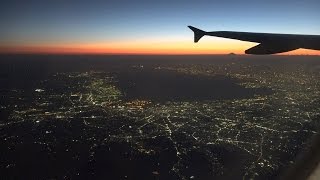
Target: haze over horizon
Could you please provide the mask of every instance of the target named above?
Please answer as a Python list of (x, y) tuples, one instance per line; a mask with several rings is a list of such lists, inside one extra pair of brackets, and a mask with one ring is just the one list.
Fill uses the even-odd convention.
[[(206, 1), (197, 2), (191, 1), (133, 1), (126, 0), (120, 1), (95, 2), (83, 1), (72, 2), (58, 1), (40, 1), (36, 0), (27, 2), (13, 1), (4, 1), (0, 8), (0, 22), (3, 26), (0, 30), (0, 53), (32, 53), (67, 54), (227, 54), (231, 53), (244, 54), (244, 50), (252, 47), (256, 43), (251, 43), (227, 39), (211, 37), (204, 37), (199, 44), (193, 44), (193, 34), (186, 25), (192, 25), (207, 31), (220, 31), (218, 30), (296, 34), (311, 34), (320, 35), (320, 23), (317, 18), (320, 17), (320, 2), (314, 0), (302, 1), (294, 0), (276, 1), (272, 0), (267, 2), (248, 0), (235, 2), (229, 1), (220, 2)], [(320, 55), (319, 51), (299, 49), (285, 54), (299, 54)]]

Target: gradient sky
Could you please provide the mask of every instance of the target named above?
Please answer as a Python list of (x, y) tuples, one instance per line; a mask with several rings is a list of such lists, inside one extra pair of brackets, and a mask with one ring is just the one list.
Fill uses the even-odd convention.
[[(308, 34), (320, 34), (320, 0), (249, 0), (235, 1), (223, 0), (217, 1), (158, 0), (141, 1), (125, 0), (88, 1), (76, 0), (35, 1), (29, 0), (24, 1), (7, 0), (1, 1), (0, 12), (0, 52), (75, 53), (115, 53), (188, 54), (221, 54), (233, 52), (241, 54), (246, 49), (256, 44), (234, 40), (211, 37), (205, 37), (197, 44), (193, 44), (193, 34), (186, 26), (191, 25), (209, 31), (216, 31), (220, 30), (277, 33)], [(292, 54), (320, 54), (316, 51), (297, 50)]]

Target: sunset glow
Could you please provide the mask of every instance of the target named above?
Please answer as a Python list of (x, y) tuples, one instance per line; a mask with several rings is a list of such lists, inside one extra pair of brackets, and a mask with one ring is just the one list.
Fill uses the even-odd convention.
[[(320, 25), (317, 18), (320, 14), (317, 8), (317, 3), (305, 3), (301, 5), (297, 3), (276, 3), (251, 1), (238, 3), (220, 3), (216, 4), (210, 1), (197, 4), (186, 1), (179, 1), (175, 2), (163, 1), (155, 3), (134, 3), (130, 1), (116, 1), (93, 3), (84, 2), (74, 3), (45, 3), (41, 1), (30, 3), (16, 3), (9, 1), (0, 6), (0, 22), (3, 26), (0, 30), (0, 53), (4, 54), (8, 53), (65, 54), (227, 54), (231, 53), (244, 54), (245, 50), (256, 45), (256, 43), (244, 42), (235, 40), (205, 36), (199, 43), (193, 43), (193, 32), (186, 26), (193, 25), (207, 31), (235, 31), (254, 32), (300, 34), (320, 34)], [(320, 55), (318, 51), (299, 49), (294, 51), (282, 54), (289, 55)]]
[[(228, 54), (232, 53), (239, 54), (244, 54), (244, 51), (249, 48), (254, 46), (257, 43), (234, 42), (236, 43), (224, 42), (221, 43), (212, 43), (208, 42), (195, 44), (188, 42), (179, 42), (170, 44), (164, 43), (125, 43), (103, 44), (85, 44), (63, 45), (49, 45), (17, 46), (4, 46), (0, 47), (0, 53), (5, 54), (157, 54), (161, 55), (170, 54), (176, 55), (181, 54)], [(296, 50), (284, 53), (280, 53), (279, 55), (320, 55), (320, 52), (315, 50), (301, 49)]]

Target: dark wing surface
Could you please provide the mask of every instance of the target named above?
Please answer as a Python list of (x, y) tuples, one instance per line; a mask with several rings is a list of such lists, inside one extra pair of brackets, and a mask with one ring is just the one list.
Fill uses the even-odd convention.
[(194, 32), (194, 42), (198, 42), (204, 35), (214, 36), (224, 38), (234, 39), (244, 41), (254, 42), (259, 44), (245, 51), (246, 54), (254, 54), (258, 55), (271, 54), (280, 53), (295, 50), (301, 48), (311, 49), (316, 50), (320, 50), (320, 35), (306, 35), (284, 34), (261, 33), (245, 32), (223, 31), (219, 31), (207, 32), (196, 28), (191, 26), (187, 26)]
[(300, 47), (296, 46), (295, 46), (289, 43), (260, 43), (262, 44), (258, 44), (258, 45), (246, 50), (245, 53), (248, 54), (263, 55), (279, 53), (286, 52), (298, 49)]

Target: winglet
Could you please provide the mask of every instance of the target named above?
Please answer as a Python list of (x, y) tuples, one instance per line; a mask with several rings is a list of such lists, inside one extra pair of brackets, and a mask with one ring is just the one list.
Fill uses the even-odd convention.
[(194, 41), (195, 43), (199, 41), (206, 33), (205, 31), (198, 29), (192, 26), (188, 26), (194, 33)]

